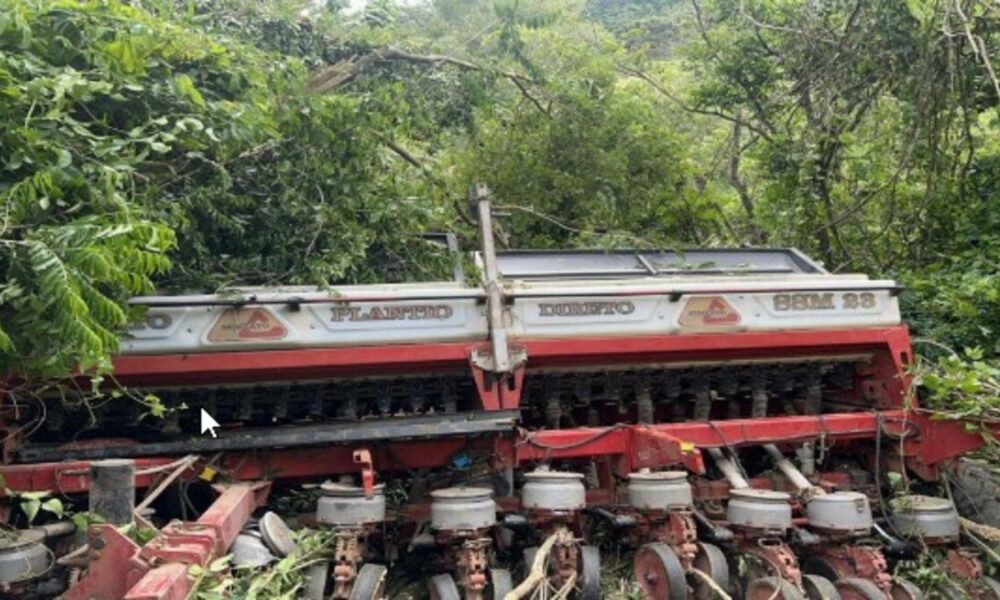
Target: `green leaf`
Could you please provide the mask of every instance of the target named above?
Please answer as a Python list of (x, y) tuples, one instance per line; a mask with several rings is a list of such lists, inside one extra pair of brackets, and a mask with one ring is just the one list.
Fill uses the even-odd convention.
[(197, 88), (191, 78), (185, 74), (179, 74), (174, 77), (175, 84), (179, 93), (195, 104), (200, 107), (205, 107), (206, 103), (201, 93)]
[(36, 498), (27, 498), (21, 501), (20, 506), (27, 518), (28, 523), (31, 524), (34, 520), (38, 512), (42, 505), (42, 502)]
[(57, 498), (50, 498), (41, 504), (41, 509), (46, 511), (61, 519), (64, 515), (64, 507), (62, 501)]

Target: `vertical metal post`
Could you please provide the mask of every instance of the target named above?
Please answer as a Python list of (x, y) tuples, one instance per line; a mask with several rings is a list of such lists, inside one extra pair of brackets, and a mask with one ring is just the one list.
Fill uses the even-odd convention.
[(89, 493), (89, 511), (101, 517), (108, 523), (116, 525), (132, 524), (135, 504), (135, 462), (129, 459), (97, 460), (91, 464), (92, 483)]
[(470, 200), (477, 205), (482, 249), (482, 255), (485, 273), (485, 287), (487, 295), (487, 318), (490, 329), (494, 367), (495, 372), (510, 372), (510, 359), (508, 349), (507, 333), (503, 321), (503, 300), (496, 258), (495, 242), (493, 234), (490, 192), (485, 184), (477, 184), (471, 189)]

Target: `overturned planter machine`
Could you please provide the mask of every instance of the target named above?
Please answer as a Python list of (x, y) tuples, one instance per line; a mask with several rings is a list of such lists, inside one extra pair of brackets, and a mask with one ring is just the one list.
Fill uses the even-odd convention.
[[(316, 567), (308, 589), (316, 598), (383, 598), (388, 570), (408, 552), (426, 553), (428, 589), (433, 598), (503, 598), (519, 578), (577, 598), (600, 598), (600, 552), (590, 540), (595, 523), (607, 521), (636, 552), (637, 584), (647, 598), (742, 596), (754, 598), (917, 597), (920, 591), (893, 579), (880, 546), (889, 543), (872, 515), (890, 514), (893, 507), (879, 505), (879, 476), (891, 468), (934, 483), (945, 465), (985, 442), (958, 422), (932, 419), (908, 395), (909, 336), (900, 321), (896, 283), (857, 275), (833, 275), (793, 249), (694, 250), (683, 252), (494, 252), (487, 195), (480, 189), (474, 195), (483, 230), (482, 286), (451, 282), (308, 289), (251, 289), (216, 295), (136, 298), (133, 303), (147, 308), (145, 321), (126, 334), (113, 379), (135, 394), (155, 394), (169, 409), (163, 420), (150, 420), (141, 405), (125, 400), (102, 403), (91, 416), (56, 397), (24, 404), (9, 385), (0, 412), (4, 461), (0, 473), (11, 491), (54, 491), (83, 508), (97, 481), (90, 474), (95, 461), (126, 459), (132, 467), (131, 483), (140, 492), (226, 481), (208, 512), (194, 516), (184, 502), (158, 502), (148, 524), (159, 528), (153, 540), (139, 545), (108, 524), (91, 527), (89, 550), (63, 561), (75, 544), (24, 532), (0, 548), (0, 584), (14, 597), (62, 587), (66, 598), (181, 599), (191, 586), (185, 569), (228, 553), (243, 532), (238, 551), (254, 553), (262, 542), (251, 519), (265, 501), (266, 484), (334, 481), (318, 490), (315, 522), (334, 531), (329, 563)], [(947, 526), (927, 503), (896, 511), (894, 527), (911, 533)], [(216, 437), (199, 433), (202, 408), (223, 424)], [(997, 589), (975, 564), (968, 569), (985, 599)], [(951, 529), (933, 541), (964, 557)], [(32, 567), (10, 575), (4, 558), (16, 555)], [(740, 555), (758, 557), (753, 569), (736, 568)], [(388, 502), (389, 490), (405, 490), (406, 503)], [(839, 559), (855, 560), (854, 572), (840, 567)], [(71, 582), (68, 564), (84, 575)]]

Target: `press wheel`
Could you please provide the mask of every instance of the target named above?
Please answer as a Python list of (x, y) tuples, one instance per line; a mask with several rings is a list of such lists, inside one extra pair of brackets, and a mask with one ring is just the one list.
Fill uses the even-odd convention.
[(304, 588), (302, 594), (303, 600), (324, 600), (327, 585), (329, 577), (329, 561), (323, 561), (310, 565), (306, 571)]
[(821, 557), (804, 557), (801, 561), (802, 572), (821, 576), (832, 582), (836, 582), (840, 577), (833, 564)]
[(461, 600), (458, 588), (453, 578), (450, 574), (442, 574), (431, 577), (428, 581), (428, 587), (429, 595), (431, 600)]
[(383, 600), (385, 596), (387, 573), (387, 568), (379, 564), (364, 564), (359, 571), (351, 589), (349, 600)]
[(753, 580), (749, 583), (745, 597), (745, 600), (806, 600), (805, 595), (792, 583), (784, 579), (777, 577), (762, 577)]
[(678, 557), (672, 548), (666, 544), (654, 541), (639, 548), (634, 557), (634, 567), (635, 579), (639, 586), (644, 600), (684, 600), (687, 596), (687, 586), (684, 569)]
[[(910, 581), (899, 577), (894, 577), (893, 584), (890, 593), (892, 600), (924, 600), (925, 594), (917, 585)], [(996, 600), (1000, 600), (999, 595)]]
[[(698, 553), (694, 559), (693, 564), (694, 568), (709, 576), (719, 588), (728, 593), (730, 585), (729, 570), (729, 564), (724, 554), (718, 546), (706, 543), (698, 543)], [(692, 581), (695, 600), (710, 600), (717, 595), (714, 589), (698, 575), (693, 575)]]
[(980, 588), (981, 588), (980, 598), (984, 600), (1000, 600), (1000, 581), (988, 576), (984, 576), (979, 579)]
[(493, 600), (502, 600), (513, 588), (512, 578), (510, 572), (506, 569), (494, 568), (490, 570), (490, 581)]
[(809, 600), (841, 600), (841, 596), (833, 582), (823, 576), (812, 574), (804, 574), (802, 577), (803, 587)]
[(578, 568), (578, 586), (580, 600), (600, 600), (602, 595), (600, 582), (601, 568), (600, 554), (597, 546), (584, 545), (580, 547), (580, 556)]
[(837, 581), (836, 588), (840, 593), (842, 600), (886, 600), (886, 595), (876, 584), (869, 580), (855, 577), (846, 577)]

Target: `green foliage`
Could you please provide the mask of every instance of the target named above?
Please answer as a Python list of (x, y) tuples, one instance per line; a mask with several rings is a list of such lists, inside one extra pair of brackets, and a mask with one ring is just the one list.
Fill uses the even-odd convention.
[(135, 317), (124, 304), (128, 297), (163, 287), (210, 290), (223, 284), (315, 283), (406, 277), (405, 264), (418, 259), (426, 272), (441, 264), (426, 258), (437, 251), (417, 236), (438, 213), (406, 199), (379, 144), (379, 121), (367, 117), (360, 98), (304, 96), (297, 90), (307, 71), (299, 58), (269, 53), (146, 12), (122, 2), (8, 0), (0, 18), (0, 193), (0, 372), (17, 371), (32, 379), (60, 376), (77, 367), (85, 371), (106, 369), (124, 328)]
[(46, 490), (42, 491), (24, 492), (3, 488), (4, 496), (16, 501), (29, 526), (33, 523), (41, 511), (47, 513), (61, 520), (67, 513), (62, 501), (58, 498), (52, 496), (52, 492)]
[[(996, 333), (1000, 319), (1000, 202), (1000, 141), (996, 91), (985, 60), (997, 57), (1000, 13), (978, 5), (961, 14), (948, 3), (801, 3), (723, 0), (544, 1), (442, 0), (426, 3), (373, 2), (348, 15), (339, 1), (320, 7), (297, 0), (148, 2), (69, 0), (0, 0), (0, 371), (17, 370), (34, 380), (62, 376), (75, 367), (101, 373), (133, 315), (125, 299), (154, 289), (211, 291), (224, 286), (392, 281), (447, 276), (449, 261), (419, 234), (444, 229), (470, 240), (474, 230), (460, 216), (469, 182), (486, 181), (509, 216), (498, 220), (502, 243), (519, 247), (598, 246), (795, 245), (817, 255), (833, 270), (860, 270), (896, 277), (910, 286), (903, 307), (917, 334), (956, 348), (980, 347), (984, 365), (1000, 354)], [(325, 95), (305, 94), (304, 81), (322, 66), (366, 61), (363, 68)], [(375, 59), (389, 45), (426, 59)], [(963, 35), (940, 36), (942, 25), (954, 33), (969, 27), (983, 47), (971, 48)], [(145, 401), (151, 414), (163, 411), (155, 399)]]
[(1000, 418), (1000, 365), (983, 360), (983, 353), (979, 350), (966, 350), (963, 355), (949, 354), (933, 361), (925, 360), (920, 363), (915, 370), (916, 380), (926, 393), (923, 404), (927, 407), (941, 411), (954, 418), (967, 419)]
[[(332, 532), (328, 530), (312, 531), (305, 530), (297, 533), (296, 551), (280, 559), (262, 570), (250, 569), (237, 572), (231, 584), (232, 595), (247, 600), (263, 600), (282, 599), (293, 600), (303, 588), (309, 567), (322, 560), (329, 560), (329, 553), (332, 547)], [(214, 596), (205, 596), (203, 600), (214, 600)]]

